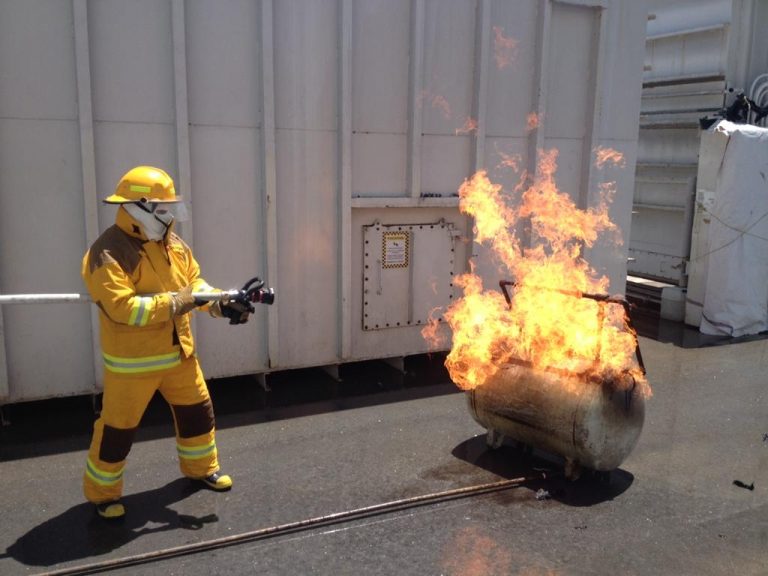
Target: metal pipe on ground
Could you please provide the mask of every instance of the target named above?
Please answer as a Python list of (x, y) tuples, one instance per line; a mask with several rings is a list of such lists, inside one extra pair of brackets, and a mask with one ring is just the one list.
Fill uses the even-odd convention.
[(235, 545), (330, 525), (440, 502), (499, 491), (522, 486), (528, 483), (545, 479), (549, 476), (543, 472), (534, 475), (468, 487), (460, 488), (402, 499), (285, 524), (260, 529), (240, 534), (155, 551), (91, 564), (69, 567), (54, 571), (46, 572), (46, 576), (76, 576), (97, 573), (164, 560), (176, 557)]

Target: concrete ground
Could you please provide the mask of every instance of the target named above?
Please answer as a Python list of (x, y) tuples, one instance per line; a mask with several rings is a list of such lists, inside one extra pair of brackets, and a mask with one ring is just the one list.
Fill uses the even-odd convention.
[[(572, 484), (557, 477), (494, 493), (427, 505), (114, 570), (115, 574), (468, 575), (665, 575), (768, 575), (768, 340), (693, 349), (642, 337), (641, 346), (654, 396), (647, 401), (645, 426), (638, 445), (606, 487), (587, 477)], [(88, 442), (87, 411), (74, 400), (11, 408), (13, 423), (0, 437), (0, 574), (8, 576), (56, 571), (206, 541), (413, 496), (533, 474), (542, 466), (557, 470), (554, 460), (530, 459), (507, 444), (495, 452), (485, 448), (484, 430), (471, 419), (463, 395), (434, 371), (416, 371), (400, 389), (369, 371), (356, 380), (370, 394), (354, 396), (317, 381), (310, 370), (277, 377), (269, 403), (251, 384), (216, 382), (212, 387), (217, 408), (218, 438), (222, 467), (235, 478), (235, 489), (223, 495), (196, 489), (178, 475), (169, 414), (162, 405), (150, 409), (130, 457), (126, 478), (127, 519), (120, 525), (104, 525), (82, 501), (80, 482)], [(297, 398), (316, 400), (295, 406), (290, 391), (296, 380), (307, 384)], [(29, 424), (48, 410), (43, 419), (59, 433), (46, 433)]]

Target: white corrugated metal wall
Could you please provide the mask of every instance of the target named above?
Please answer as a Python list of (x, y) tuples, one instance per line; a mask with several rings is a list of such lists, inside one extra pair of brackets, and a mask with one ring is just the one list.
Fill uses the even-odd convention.
[(722, 107), (726, 78), (729, 25), (731, 17), (731, 0), (720, 0), (665, 2), (650, 0), (638, 157), (629, 269), (631, 274), (659, 279), (684, 286), (686, 282), (686, 265), (690, 249), (690, 234), (698, 156), (699, 118)]
[(650, 0), (638, 155), (629, 267), (630, 274), (657, 279), (683, 287), (688, 283), (691, 238), (700, 136), (699, 119), (705, 116), (713, 117), (715, 112), (734, 99), (727, 89), (748, 91), (753, 80), (761, 73), (768, 72), (768, 52), (764, 30), (768, 9), (767, 0)]
[[(127, 168), (146, 163), (167, 168), (190, 205), (192, 217), (180, 230), (194, 248), (208, 282), (223, 288), (236, 287), (252, 274), (259, 274), (278, 290), (277, 305), (259, 308), (251, 323), (238, 329), (202, 316), (197, 324), (198, 346), (206, 375), (215, 377), (427, 352), (419, 324), (424, 309), (444, 303), (448, 289), (431, 296), (418, 273), (432, 266), (437, 276), (461, 273), (467, 267), (467, 220), (457, 210), (456, 192), (463, 179), (485, 166), (493, 179), (511, 188), (520, 175), (502, 164), (502, 154), (518, 154), (523, 167), (535, 169), (535, 149), (554, 146), (560, 150), (558, 182), (583, 208), (593, 205), (601, 182), (617, 180), (619, 190), (611, 212), (628, 239), (646, 4), (631, 0), (156, 0), (0, 0), (0, 293), (67, 293), (83, 291), (78, 269), (84, 249), (114, 220), (114, 209), (99, 203)], [(0, 403), (98, 391), (100, 364), (93, 310), (81, 304), (2, 306), (0, 318)], [(377, 226), (406, 228), (413, 241), (410, 275), (388, 270), (376, 315), (400, 318), (387, 302), (408, 302), (407, 324), (383, 329), (365, 328), (365, 270), (364, 237)], [(591, 262), (611, 278), (613, 291), (623, 291), (626, 251), (603, 244), (590, 252)], [(624, 168), (594, 169), (593, 148), (598, 145), (616, 148), (627, 156)], [(531, 111), (541, 114), (541, 129), (529, 131), (525, 119)], [(475, 257), (491, 279), (496, 273), (481, 250)], [(439, 271), (426, 245), (442, 250)]]

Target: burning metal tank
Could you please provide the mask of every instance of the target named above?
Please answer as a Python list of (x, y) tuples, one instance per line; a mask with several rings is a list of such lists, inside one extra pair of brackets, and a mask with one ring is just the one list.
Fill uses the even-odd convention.
[[(469, 409), (474, 419), (488, 430), (487, 444), (495, 449), (507, 437), (527, 446), (565, 457), (567, 478), (577, 478), (581, 467), (607, 472), (617, 468), (632, 451), (640, 435), (644, 422), (646, 389), (643, 382), (636, 379), (631, 370), (606, 375), (595, 372), (574, 373), (563, 370), (534, 368), (530, 363), (512, 360), (482, 384), (467, 392)], [(591, 298), (607, 305), (622, 305), (628, 312), (628, 304), (622, 299), (599, 295), (582, 294), (586, 298)], [(642, 358), (638, 346), (636, 352), (637, 367), (644, 374)], [(509, 297), (505, 288), (512, 283), (501, 282), (502, 290), (509, 303)]]

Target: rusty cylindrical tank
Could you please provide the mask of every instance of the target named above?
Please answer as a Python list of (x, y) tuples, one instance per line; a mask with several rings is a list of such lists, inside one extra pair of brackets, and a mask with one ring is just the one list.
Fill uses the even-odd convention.
[(540, 370), (509, 363), (482, 385), (467, 393), (470, 411), (475, 420), (488, 430), (488, 444), (495, 448), (507, 437), (528, 446), (559, 455), (566, 459), (566, 477), (576, 477), (581, 466), (598, 471), (609, 471), (618, 467), (632, 451), (640, 435), (644, 421), (645, 403), (641, 387), (628, 375), (620, 382), (605, 380), (588, 380), (582, 375)]

